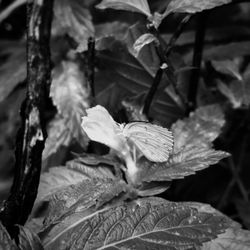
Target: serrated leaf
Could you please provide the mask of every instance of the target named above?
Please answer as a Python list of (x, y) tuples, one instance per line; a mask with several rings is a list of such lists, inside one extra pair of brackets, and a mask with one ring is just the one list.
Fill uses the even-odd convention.
[(18, 247), (19, 245), (19, 249), (24, 250), (42, 250), (44, 249), (39, 238), (35, 233), (31, 231), (27, 228), (19, 225), (19, 233), (18, 237), (19, 241)]
[(87, 215), (81, 212), (67, 216), (48, 231), (46, 235), (39, 235), (43, 238), (43, 243), (46, 249), (87, 249), (132, 249), (136, 250), (153, 249), (188, 249), (200, 246), (201, 244), (214, 238), (224, 230), (227, 226), (226, 220), (223, 217), (207, 213), (202, 213), (191, 207), (157, 198), (152, 199), (141, 199), (130, 203), (126, 203), (113, 207), (100, 210)]
[(219, 134), (225, 122), (223, 113), (219, 105), (210, 105), (199, 108), (187, 118), (178, 121), (172, 126), (172, 130), (174, 137), (174, 150), (168, 161), (163, 163), (151, 163), (142, 158), (139, 163), (141, 170), (137, 177), (139, 181), (143, 182), (160, 181), (169, 181), (175, 179), (180, 179), (193, 174), (197, 171), (201, 170), (215, 164), (222, 159), (229, 156), (229, 154), (225, 152), (212, 149), (212, 142)]
[(57, 152), (62, 146), (69, 146), (72, 140), (72, 133), (70, 129), (66, 126), (65, 126), (67, 122), (64, 118), (59, 115), (57, 115), (48, 123), (47, 128), (48, 138), (46, 139), (45, 146), (42, 156), (43, 157), (43, 161), (47, 159), (53, 154)]
[(213, 60), (211, 62), (216, 71), (220, 72), (220, 73), (228, 75), (241, 81), (242, 79), (242, 77), (239, 71), (239, 66), (235, 60), (227, 60), (219, 61)]
[[(94, 166), (87, 166), (83, 158), (78, 158), (67, 162), (65, 166), (54, 167), (49, 169), (49, 172), (46, 172), (41, 175), (40, 181), (36, 203), (47, 200), (54, 194), (60, 190), (66, 188), (71, 185), (76, 185), (87, 179), (95, 178), (102, 179), (114, 179), (115, 177), (110, 169), (111, 167), (104, 166), (102, 161)], [(96, 166), (100, 164), (102, 166)]]
[(64, 35), (65, 33), (72, 37), (75, 41), (81, 44), (85, 42), (87, 45), (87, 40), (89, 37), (94, 35), (94, 27), (92, 21), (92, 17), (88, 9), (88, 5), (86, 1), (78, 0), (70, 0), (72, 1), (64, 0), (56, 0), (54, 7), (54, 16), (52, 30), (53, 33), (59, 35)]
[(214, 105), (210, 105), (198, 108), (195, 112), (191, 113), (189, 117), (182, 120), (177, 121), (172, 127), (172, 131), (174, 135), (174, 153), (180, 152), (182, 148), (187, 148), (195, 146), (202, 147), (209, 147), (211, 142), (217, 138), (221, 131), (221, 129), (225, 123), (224, 115), (220, 106), (216, 104), (212, 104)]
[(25, 44), (21, 41), (16, 42), (12, 41), (1, 41), (0, 46), (0, 55), (1, 57), (8, 56), (8, 57), (5, 62), (1, 62), (0, 69), (0, 102), (4, 100), (12, 91), (19, 83), (24, 81), (26, 77), (26, 73), (25, 48)]
[(227, 152), (212, 150), (214, 149), (201, 148), (198, 146), (196, 147), (188, 148), (179, 153), (173, 154), (170, 158), (168, 162), (164, 163), (157, 163), (151, 164), (147, 162), (142, 163), (143, 167), (143, 171), (138, 179), (144, 182), (159, 181), (168, 181), (176, 179), (181, 179), (185, 177), (193, 174), (197, 171), (199, 171), (208, 167), (211, 165), (215, 164), (222, 159), (229, 156)]
[(73, 170), (61, 166), (59, 167), (54, 167), (49, 169), (49, 172), (46, 172), (41, 175), (39, 187), (36, 202), (47, 200), (48, 200), (50, 196), (57, 192), (57, 191), (70, 185), (76, 184), (88, 178), (88, 177)]
[(210, 242), (204, 244), (201, 248), (201, 250), (226, 250), (224, 249), (231, 250), (249, 250), (250, 248), (250, 231), (244, 230), (237, 228), (230, 228), (226, 230), (226, 232), (218, 236), (218, 238)]
[(49, 205), (49, 211), (47, 217), (46, 215), (44, 226), (45, 228), (51, 226), (51, 224), (56, 223), (60, 220), (62, 220), (70, 215), (77, 212), (84, 211), (89, 208), (93, 207), (98, 208), (102, 206), (123, 192), (126, 192), (127, 185), (124, 181), (115, 179), (103, 179), (94, 178), (90, 179), (87, 179), (75, 185), (71, 185), (57, 192), (51, 197)]
[(84, 157), (80, 157), (66, 163), (66, 167), (80, 173), (80, 174), (84, 175), (89, 178), (110, 179), (114, 179), (115, 177), (111, 169), (115, 164), (119, 164), (114, 160), (110, 160), (112, 159), (104, 156), (96, 155), (88, 155)]
[(128, 0), (124, 1), (120, 0), (103, 0), (101, 3), (96, 6), (97, 8), (102, 9), (110, 8), (120, 10), (124, 10), (142, 13), (143, 14), (149, 17), (151, 14), (147, 0)]
[(154, 35), (150, 34), (152, 33), (147, 33), (142, 35), (135, 41), (135, 42), (133, 46), (134, 51), (135, 51), (134, 53), (136, 57), (138, 56), (142, 48), (146, 45), (151, 43), (158, 40), (157, 39)]
[(54, 70), (50, 94), (54, 104), (57, 108), (59, 114), (48, 124), (48, 139), (46, 140), (45, 149), (43, 153), (43, 159), (47, 158), (52, 154), (56, 152), (60, 146), (67, 146), (71, 143), (73, 139), (77, 140), (84, 148), (89, 141), (81, 128), (81, 117), (86, 114), (85, 109), (90, 106), (90, 90), (83, 73), (75, 62), (65, 61)]
[(204, 10), (211, 9), (220, 6), (224, 4), (227, 4), (231, 2), (231, 0), (172, 0), (169, 4), (167, 8), (167, 9), (163, 15), (166, 16), (172, 12), (177, 13), (195, 13), (200, 12)]
[(18, 247), (16, 245), (14, 239), (13, 241), (5, 228), (0, 221), (0, 249), (7, 250), (18, 250)]

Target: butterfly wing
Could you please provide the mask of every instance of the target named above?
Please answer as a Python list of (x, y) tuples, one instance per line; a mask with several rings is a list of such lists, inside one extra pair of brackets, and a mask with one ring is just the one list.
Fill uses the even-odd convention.
[(125, 137), (133, 143), (145, 156), (149, 160), (155, 162), (163, 162), (168, 160), (170, 152), (172, 151), (173, 145), (173, 137), (172, 132), (167, 129), (157, 125), (145, 122), (132, 122), (125, 125), (123, 129), (123, 133)]

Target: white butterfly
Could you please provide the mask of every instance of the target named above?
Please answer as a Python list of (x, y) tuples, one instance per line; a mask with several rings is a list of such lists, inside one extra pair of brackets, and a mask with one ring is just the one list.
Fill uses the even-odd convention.
[(173, 146), (173, 137), (172, 132), (167, 129), (157, 125), (146, 122), (141, 121), (128, 123), (129, 124), (120, 124), (115, 122), (106, 109), (101, 106), (97, 105), (98, 106), (88, 109), (87, 110), (87, 116), (83, 117), (82, 127), (85, 131), (91, 140), (97, 141), (102, 143), (120, 152), (123, 151), (125, 152), (128, 146), (126, 142), (126, 140), (135, 145), (138, 150), (149, 160), (155, 162), (162, 162), (167, 161), (172, 150)]
[(132, 142), (144, 155), (148, 160), (155, 162), (162, 162), (167, 161), (171, 152), (173, 148), (173, 137), (172, 132), (167, 129), (157, 125), (146, 122), (142, 122), (132, 122), (121, 126), (122, 132), (126, 139)]

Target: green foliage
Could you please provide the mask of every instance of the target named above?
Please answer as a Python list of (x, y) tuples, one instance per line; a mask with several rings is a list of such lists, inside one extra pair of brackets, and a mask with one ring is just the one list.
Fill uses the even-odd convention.
[[(11, 239), (6, 230), (0, 222), (0, 249), (162, 249), (200, 249), (204, 250), (223, 249), (250, 249), (249, 232), (220, 212), (206, 204), (191, 202), (172, 202), (154, 195), (179, 200), (178, 191), (182, 181), (189, 181), (187, 193), (193, 184), (190, 175), (216, 164), (211, 170), (224, 171), (220, 160), (234, 154), (239, 172), (232, 171), (233, 178), (226, 188), (222, 177), (220, 183), (208, 183), (209, 187), (218, 185), (217, 196), (230, 195), (224, 191), (237, 184), (243, 197), (239, 199), (233, 192), (232, 203), (245, 227), (249, 229), (249, 200), (243, 199), (249, 196), (240, 177), (240, 168), (246, 161), (244, 154), (238, 153), (241, 149), (234, 151), (237, 134), (245, 122), (249, 128), (250, 80), (249, 51), (249, 29), (243, 25), (243, 7), (237, 7), (235, 17), (225, 14), (227, 24), (215, 25), (208, 19), (208, 26), (204, 42), (202, 60), (199, 71), (196, 107), (191, 111), (189, 91), (194, 83), (190, 81), (190, 76), (199, 70), (193, 66), (196, 28), (191, 24), (186, 31), (176, 27), (180, 20), (193, 14), (194, 24), (197, 12), (218, 13), (224, 8), (213, 8), (231, 3), (231, 0), (208, 1), (184, 0), (153, 1), (141, 0), (64, 1), (56, 0), (54, 6), (54, 20), (52, 26), (51, 48), (53, 64), (52, 81), (49, 92), (52, 109), (47, 110), (45, 119), (48, 136), (43, 153), (42, 170), (37, 198), (29, 220), (24, 227), (18, 225), (19, 233), (18, 245)], [(5, 158), (7, 152), (14, 144), (14, 136), (19, 121), (17, 115), (23, 95), (26, 74), (24, 41), (13, 42), (0, 40), (0, 74), (0, 103), (1, 116), (0, 159), (5, 159), (6, 164), (2, 163), (1, 172), (11, 164)], [(228, 117), (236, 110), (247, 111), (243, 118), (235, 121), (240, 124), (235, 130)], [(210, 201), (219, 209), (224, 197)], [(90, 111), (96, 104), (100, 111), (94, 118)], [(139, 121), (140, 126), (129, 132), (129, 126)], [(95, 37), (95, 50), (91, 51), (90, 40)], [(104, 116), (103, 106), (108, 110)], [(223, 171), (223, 178), (229, 175)], [(247, 145), (241, 151), (247, 151)]]
[[(200, 213), (194, 208), (163, 200), (158, 198), (150, 199), (140, 199), (134, 202), (103, 209), (96, 212), (90, 211), (86, 211), (86, 208), (81, 208), (78, 213), (68, 216), (52, 227), (47, 236), (42, 238), (46, 249), (53, 249), (56, 247), (59, 249), (76, 249), (81, 246), (87, 249), (108, 249), (113, 248), (122, 249), (125, 247), (129, 249), (148, 249), (149, 246), (152, 249), (158, 248), (159, 249), (188, 249), (192, 247), (198, 246), (202, 243), (214, 238), (224, 227), (226, 220), (208, 213)], [(70, 237), (73, 230), (75, 237)]]

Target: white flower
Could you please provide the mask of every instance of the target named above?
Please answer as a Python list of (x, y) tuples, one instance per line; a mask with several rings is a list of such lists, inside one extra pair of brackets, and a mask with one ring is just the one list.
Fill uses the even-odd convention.
[(112, 149), (114, 149), (118, 156), (122, 157), (125, 160), (128, 171), (128, 175), (129, 175), (131, 179), (136, 175), (137, 169), (135, 161), (132, 157), (129, 145), (128, 146), (127, 140), (124, 136), (122, 130), (122, 125), (116, 123), (105, 108), (99, 105), (95, 106), (86, 110), (87, 116), (82, 117), (82, 123), (81, 125), (84, 130), (90, 139), (94, 141), (99, 142), (106, 145)]

